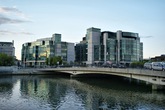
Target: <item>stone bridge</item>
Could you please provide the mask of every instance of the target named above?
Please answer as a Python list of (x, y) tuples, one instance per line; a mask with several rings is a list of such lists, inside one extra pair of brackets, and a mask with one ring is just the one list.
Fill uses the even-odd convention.
[(61, 73), (67, 73), (74, 77), (75, 76), (84, 74), (88, 75), (88, 74), (109, 75), (113, 75), (122, 77), (126, 77), (132, 79), (141, 80), (147, 82), (145, 83), (149, 83), (153, 84), (153, 89), (161, 88), (163, 87), (164, 89), (165, 85), (165, 71), (155, 71), (143, 69), (138, 69), (122, 68), (106, 68), (90, 67), (76, 67), (72, 68), (45, 68), (41, 69), (43, 68), (37, 70), (37, 71), (42, 72), (53, 72), (53, 74), (58, 73), (56, 72)]

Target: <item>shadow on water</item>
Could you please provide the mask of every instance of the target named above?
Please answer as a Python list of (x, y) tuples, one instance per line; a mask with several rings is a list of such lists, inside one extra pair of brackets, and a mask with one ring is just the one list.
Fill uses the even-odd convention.
[[(68, 79), (76, 79), (76, 80), (81, 82), (84, 83), (99, 87), (108, 89), (121, 90), (125, 91), (144, 92), (149, 92), (149, 93), (153, 92), (157, 92), (165, 94), (165, 90), (158, 91), (153, 91), (152, 89), (152, 85), (147, 83), (146, 82), (134, 79), (127, 78), (118, 76), (102, 74), (93, 74), (95, 73), (90, 74), (86, 74), (76, 75), (73, 77), (71, 77), (71, 74), (61, 72), (57, 72), (55, 73), (51, 71), (52, 72), (46, 72), (47, 74), (30, 75), (24, 75), (26, 76), (30, 76), (34, 78), (35, 77), (45, 78), (54, 79), (59, 79), (63, 78)], [(7, 76), (3, 76), (3, 77), (7, 77)], [(12, 77), (10, 76), (8, 76), (8, 77)]]
[[(133, 79), (120, 77), (118, 76), (110, 75), (106, 75), (90, 74), (83, 75), (85, 74), (81, 75), (79, 75), (73, 78), (81, 82), (95, 86), (97, 86), (103, 88), (118, 90), (128, 91), (132, 91), (137, 92), (135, 91), (142, 92), (153, 92), (152, 87), (152, 85), (150, 84), (146, 84), (146, 82), (141, 81)], [(164, 89), (163, 91), (158, 91), (156, 92), (160, 92), (164, 93)]]

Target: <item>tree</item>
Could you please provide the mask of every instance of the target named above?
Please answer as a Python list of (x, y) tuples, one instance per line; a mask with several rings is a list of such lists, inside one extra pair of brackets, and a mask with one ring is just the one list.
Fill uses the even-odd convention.
[(53, 64), (54, 66), (53, 57), (50, 57), (50, 61), (49, 59), (50, 63), (49, 61), (51, 67)]
[(57, 56), (57, 61), (59, 64), (60, 66), (62, 63), (62, 58), (59, 56)]
[[(50, 65), (51, 66), (56, 65), (61, 65), (62, 64), (62, 60), (60, 56), (56, 56), (48, 58), (47, 58), (45, 62), (46, 62), (46, 65)], [(58, 63), (59, 64), (57, 64), (57, 63)]]
[(53, 57), (53, 64), (56, 65), (57, 63), (57, 57)]
[(0, 54), (0, 66), (10, 66), (14, 65), (14, 57), (12, 56), (8, 56), (7, 54), (1, 53)]
[(48, 59), (47, 57), (45, 62), (47, 66), (49, 62), (49, 58)]
[(68, 66), (69, 64), (65, 61), (63, 61), (63, 65)]
[(143, 68), (144, 64), (146, 61), (135, 61), (137, 62), (132, 62), (131, 65), (131, 67), (136, 68)]

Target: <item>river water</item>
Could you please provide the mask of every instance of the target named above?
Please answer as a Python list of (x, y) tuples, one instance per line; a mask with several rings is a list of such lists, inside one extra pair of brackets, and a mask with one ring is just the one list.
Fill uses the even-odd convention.
[(104, 78), (96, 77), (98, 78), (90, 77), (72, 78), (60, 76), (47, 76), (43, 75), (39, 76), (35, 75), (33, 76), (0, 76), (0, 110), (165, 110), (165, 91), (153, 91), (150, 85), (141, 84), (137, 82), (136, 83), (118, 78)]

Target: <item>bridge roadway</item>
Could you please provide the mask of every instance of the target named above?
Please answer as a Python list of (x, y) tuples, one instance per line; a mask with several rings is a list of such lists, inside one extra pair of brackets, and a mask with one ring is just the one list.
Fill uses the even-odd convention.
[(43, 68), (43, 69), (41, 68), (36, 71), (43, 72), (52, 72), (57, 73), (55, 72), (61, 73), (59, 72), (64, 73), (68, 73), (72, 76), (74, 76), (84, 74), (106, 74), (118, 76), (124, 77), (131, 78), (144, 81), (148, 83), (150, 83), (154, 85), (161, 86), (165, 87), (165, 71), (156, 71), (143, 69), (139, 69), (123, 68), (106, 68), (90, 67), (74, 67), (70, 68)]

